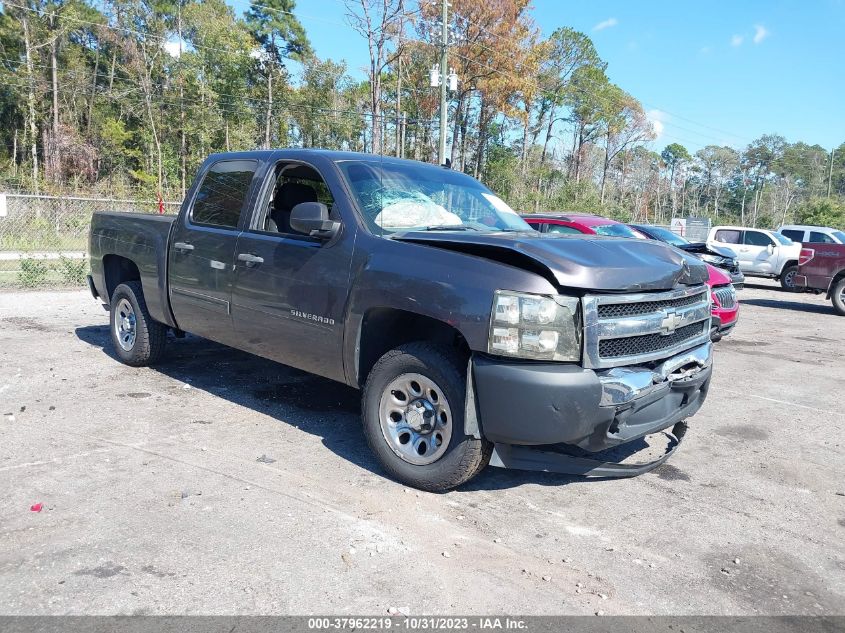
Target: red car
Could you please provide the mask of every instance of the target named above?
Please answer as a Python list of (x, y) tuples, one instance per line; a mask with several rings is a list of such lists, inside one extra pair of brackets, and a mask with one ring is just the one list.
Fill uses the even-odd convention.
[(551, 213), (549, 214), (530, 214), (522, 216), (524, 220), (534, 228), (544, 233), (581, 234), (591, 234), (620, 237), (641, 238), (643, 237), (627, 225), (614, 220), (590, 214), (568, 213)]
[[(550, 213), (548, 214), (527, 214), (522, 216), (528, 224), (542, 233), (571, 234), (588, 234), (643, 239), (647, 238), (627, 225), (611, 219), (589, 214), (571, 213)], [(709, 272), (708, 286), (711, 290), (712, 305), (711, 322), (711, 339), (715, 342), (730, 332), (737, 323), (739, 308), (736, 292), (728, 275), (716, 267), (706, 264)]]

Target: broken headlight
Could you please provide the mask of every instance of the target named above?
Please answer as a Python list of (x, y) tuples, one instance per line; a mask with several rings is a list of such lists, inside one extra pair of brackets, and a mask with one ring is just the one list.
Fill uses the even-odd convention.
[(573, 297), (536, 295), (499, 290), (495, 292), (489, 330), (488, 352), (495, 355), (538, 360), (579, 361), (581, 357), (580, 299)]

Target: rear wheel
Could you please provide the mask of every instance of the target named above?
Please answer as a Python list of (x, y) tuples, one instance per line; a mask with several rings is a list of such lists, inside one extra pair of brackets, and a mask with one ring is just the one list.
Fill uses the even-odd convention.
[(798, 271), (798, 265), (788, 265), (783, 270), (780, 277), (780, 282), (783, 289), (789, 292), (797, 292), (801, 290), (801, 288), (795, 285), (795, 276)]
[(839, 279), (834, 286), (831, 294), (831, 298), (834, 309), (839, 316), (845, 316), (845, 276), (844, 278)]
[(110, 332), (115, 353), (123, 363), (136, 367), (149, 365), (158, 361), (163, 355), (167, 329), (164, 325), (152, 319), (147, 309), (140, 282), (133, 281), (118, 285), (112, 294), (110, 308)]
[(489, 461), (492, 444), (464, 434), (464, 412), (466, 392), (465, 366), (454, 351), (447, 347), (422, 342), (403, 345), (385, 354), (375, 365), (367, 378), (362, 401), (362, 415), (364, 432), (369, 445), (381, 464), (392, 477), (413, 487), (438, 492), (453, 488), (469, 480), (481, 471)]

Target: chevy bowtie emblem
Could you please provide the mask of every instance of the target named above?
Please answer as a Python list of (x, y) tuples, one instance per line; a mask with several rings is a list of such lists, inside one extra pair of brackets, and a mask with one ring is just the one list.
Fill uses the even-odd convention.
[(661, 322), (661, 334), (665, 336), (673, 334), (681, 324), (683, 317), (672, 309), (671, 311), (664, 311), (665, 316)]

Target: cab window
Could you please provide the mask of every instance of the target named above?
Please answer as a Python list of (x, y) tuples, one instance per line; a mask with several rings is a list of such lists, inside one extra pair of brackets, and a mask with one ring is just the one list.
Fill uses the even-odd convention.
[(804, 231), (800, 230), (783, 230), (779, 233), (794, 241), (799, 243), (804, 241)]
[(744, 244), (762, 247), (767, 247), (774, 244), (774, 242), (767, 234), (757, 231), (746, 230), (744, 234)]
[(306, 202), (319, 202), (324, 204), (332, 211), (334, 199), (326, 183), (316, 169), (308, 165), (281, 162), (277, 165), (273, 172), (270, 184), (267, 188), (259, 207), (260, 211), (255, 226), (258, 231), (303, 237), (303, 235), (293, 230), (290, 225), (291, 210), (298, 204)]
[(257, 160), (228, 160), (217, 162), (207, 171), (195, 196), (190, 216), (191, 222), (195, 224), (232, 228), (237, 228), (240, 218), (257, 166)]
[(837, 242), (830, 236), (824, 233), (812, 231), (810, 232), (809, 241), (811, 243), (828, 243), (832, 244)]
[(741, 243), (742, 232), (740, 230), (728, 229), (722, 229), (715, 232), (715, 240), (720, 242), (733, 244), (737, 244)]

